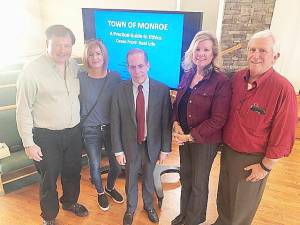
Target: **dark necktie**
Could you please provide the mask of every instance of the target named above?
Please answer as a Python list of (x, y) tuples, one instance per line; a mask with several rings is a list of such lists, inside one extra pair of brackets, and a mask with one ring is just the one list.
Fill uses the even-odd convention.
[(142, 92), (143, 87), (144, 86), (140, 85), (138, 87), (138, 92), (136, 100), (136, 113), (137, 131), (137, 141), (140, 145), (144, 140), (145, 130), (145, 103), (143, 91)]

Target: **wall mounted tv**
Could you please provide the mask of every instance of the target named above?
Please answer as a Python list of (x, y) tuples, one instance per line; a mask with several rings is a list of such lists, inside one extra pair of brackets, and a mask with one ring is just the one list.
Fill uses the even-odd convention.
[(127, 70), (126, 61), (126, 55), (129, 50), (133, 48), (140, 48), (146, 51), (149, 57), (150, 67), (149, 76), (166, 84), (172, 89), (176, 89), (180, 81), (181, 76), (183, 72), (180, 65), (183, 56), (194, 36), (198, 31), (202, 29), (202, 24), (203, 12), (185, 12), (163, 11), (128, 10), (104, 9), (82, 8), (84, 36), (85, 41), (94, 38), (102, 40), (108, 49), (109, 61), (109, 69), (117, 71), (121, 74), (122, 79), (129, 79), (130, 76)]

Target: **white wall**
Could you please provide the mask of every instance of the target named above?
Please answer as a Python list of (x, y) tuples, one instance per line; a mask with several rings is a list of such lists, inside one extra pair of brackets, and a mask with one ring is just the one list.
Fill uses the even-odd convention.
[(43, 29), (41, 20), (40, 9), (40, 0), (9, 0), (1, 5), (0, 12), (0, 25), (1, 29), (0, 42), (0, 61), (2, 65), (5, 64), (14, 63), (18, 60), (22, 60), (24, 56), (31, 56), (36, 54), (40, 52), (44, 47)]
[(300, 76), (299, 72), (300, 54), (300, 0), (277, 0), (275, 6), (271, 26), (270, 28), (279, 41), (280, 43), (280, 51), (281, 55), (278, 60), (275, 67), (279, 72), (287, 78), (293, 85), (296, 91), (299, 92), (300, 88)]
[(133, 0), (117, 0), (113, 1), (101, 0), (89, 0), (91, 1), (83, 0), (42, 0), (42, 12), (44, 24), (44, 28), (52, 24), (59, 23), (64, 24), (74, 31), (77, 39), (76, 45), (74, 46), (73, 55), (78, 56), (82, 56), (83, 42), (83, 27), (81, 13), (81, 8), (91, 8), (126, 9), (160, 10), (165, 10), (176, 11), (179, 5), (181, 11), (204, 11), (203, 29), (210, 30), (216, 32), (218, 9), (218, 4), (219, 0), (191, 0), (187, 1), (183, 0)]
[(218, 15), (219, 7), (219, 0), (182, 0), (181, 3), (181, 10), (184, 11), (199, 11), (204, 12), (203, 23), (202, 29), (210, 31), (216, 33)]
[(83, 0), (43, 0), (42, 3), (41, 13), (43, 16), (44, 28), (50, 25), (60, 23), (58, 24), (63, 24), (71, 29), (75, 34), (77, 41), (73, 49), (73, 55), (81, 57), (82, 53), (83, 46), (84, 40), (83, 33), (83, 29), (81, 8), (96, 8), (119, 9), (133, 9), (156, 10), (176, 10), (176, 0), (139, 0), (141, 1), (133, 0), (116, 0), (112, 1), (102, 0), (89, 0), (91, 1)]
[(4, 63), (19, 59), (25, 56), (31, 56), (44, 52), (45, 48), (45, 40), (44, 31), (49, 25), (58, 24), (63, 24), (70, 28), (75, 34), (77, 40), (73, 50), (73, 55), (81, 57), (84, 42), (83, 37), (83, 29), (81, 8), (133, 9), (154, 10), (167, 10), (174, 11), (178, 10), (187, 11), (204, 11), (203, 25), (203, 29), (215, 32), (216, 31), (219, 0), (139, 0), (115, 0), (111, 1), (105, 0), (7, 0), (4, 7), (0, 7), (0, 26), (2, 30), (0, 37), (0, 62)]

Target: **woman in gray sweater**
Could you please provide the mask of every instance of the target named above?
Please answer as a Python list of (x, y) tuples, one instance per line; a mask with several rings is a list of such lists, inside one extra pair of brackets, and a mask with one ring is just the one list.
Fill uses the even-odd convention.
[[(97, 40), (90, 40), (85, 45), (83, 61), (86, 71), (79, 72), (80, 86), (81, 117), (83, 122), (83, 135), (85, 147), (89, 161), (90, 172), (92, 180), (95, 185), (98, 195), (98, 201), (99, 207), (103, 210), (109, 210), (109, 205), (106, 195), (110, 196), (115, 202), (120, 203), (124, 202), (122, 195), (114, 188), (115, 182), (121, 170), (111, 150), (110, 123), (110, 113), (111, 99), (115, 88), (117, 87), (121, 80), (118, 73), (107, 70), (108, 60), (107, 49), (101, 41)], [(107, 181), (107, 185), (103, 189), (100, 171), (101, 153), (103, 145), (106, 150), (110, 166)]]

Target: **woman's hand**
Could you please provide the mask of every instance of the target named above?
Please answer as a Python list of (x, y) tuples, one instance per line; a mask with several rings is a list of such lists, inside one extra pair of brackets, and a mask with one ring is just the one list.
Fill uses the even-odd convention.
[(182, 145), (186, 142), (192, 142), (193, 140), (192, 136), (189, 134), (183, 134), (173, 133), (173, 138), (178, 145)]
[(173, 125), (172, 134), (173, 135), (173, 139), (176, 143), (176, 144), (181, 145), (185, 144), (184, 143), (182, 136), (183, 134), (184, 136), (184, 133), (180, 125), (177, 121), (174, 121)]
[(172, 129), (173, 133), (181, 134), (185, 134), (184, 133), (180, 125), (177, 121), (174, 121), (173, 126), (173, 131)]

